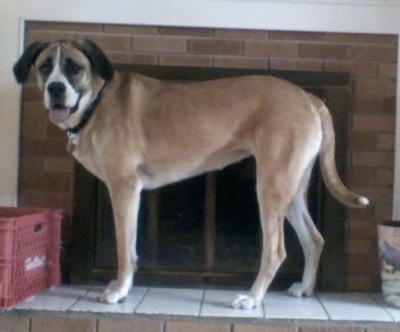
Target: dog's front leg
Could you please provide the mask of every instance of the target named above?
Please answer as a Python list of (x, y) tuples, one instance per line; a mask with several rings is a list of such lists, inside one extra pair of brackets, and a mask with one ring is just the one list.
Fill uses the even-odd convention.
[(132, 285), (134, 271), (136, 267), (136, 247), (137, 225), (137, 219), (140, 200), (140, 194), (142, 187), (138, 182), (133, 185), (119, 180), (117, 184), (115, 181), (107, 184), (109, 191), (113, 208), (114, 216), (115, 230), (117, 245), (118, 271), (117, 279), (112, 281), (100, 296), (98, 300), (108, 303), (115, 303), (122, 302), (127, 295)]

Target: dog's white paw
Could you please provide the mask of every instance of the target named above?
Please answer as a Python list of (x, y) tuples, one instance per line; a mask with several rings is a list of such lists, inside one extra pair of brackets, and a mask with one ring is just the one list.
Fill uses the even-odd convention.
[(315, 287), (308, 287), (303, 284), (304, 283), (298, 282), (300, 283), (294, 283), (287, 291), (288, 294), (295, 297), (311, 296), (313, 293), (313, 288)]
[(130, 287), (131, 286), (122, 286), (122, 287), (118, 284), (117, 280), (112, 280), (107, 287), (103, 292), (97, 299), (101, 302), (112, 304), (119, 303), (123, 302), (128, 294)]
[(241, 309), (248, 310), (257, 307), (260, 303), (261, 302), (248, 295), (240, 294), (238, 295), (237, 295), (235, 299), (232, 301), (231, 306), (236, 309)]

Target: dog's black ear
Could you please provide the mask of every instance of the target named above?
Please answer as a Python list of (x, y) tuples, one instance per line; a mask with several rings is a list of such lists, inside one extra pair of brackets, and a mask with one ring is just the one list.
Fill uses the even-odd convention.
[(47, 47), (49, 43), (34, 42), (26, 49), (17, 62), (13, 67), (13, 71), (16, 79), (18, 83), (22, 84), (26, 81), (29, 75), (30, 69), (43, 49)]
[(93, 41), (86, 39), (82, 40), (76, 41), (78, 49), (79, 49), (87, 56), (91, 63), (93, 70), (99, 74), (104, 80), (108, 81), (112, 79), (114, 74), (114, 70), (111, 63), (101, 49)]

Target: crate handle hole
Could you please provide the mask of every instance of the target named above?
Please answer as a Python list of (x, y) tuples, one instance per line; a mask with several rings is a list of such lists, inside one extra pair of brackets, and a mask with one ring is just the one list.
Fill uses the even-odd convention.
[(42, 224), (36, 224), (34, 227), (34, 233), (37, 233), (41, 231), (43, 226)]

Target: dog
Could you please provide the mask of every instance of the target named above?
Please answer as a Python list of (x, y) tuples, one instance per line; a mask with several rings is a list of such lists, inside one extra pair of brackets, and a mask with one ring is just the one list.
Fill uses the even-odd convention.
[(270, 76), (249, 76), (198, 82), (179, 82), (163, 81), (133, 73), (117, 72), (100, 48), (90, 40), (49, 42), (34, 42), (28, 47), (13, 67), (17, 82), (22, 84), (27, 80), (31, 67), (35, 67), (38, 85), (43, 92), (44, 103), (51, 121), (68, 133), (68, 149), (76, 160), (106, 184), (111, 198), (115, 220), (118, 266), (117, 278), (110, 283), (99, 297), (101, 302), (118, 303), (126, 297), (131, 287), (137, 259), (136, 251), (137, 221), (140, 194), (143, 189), (152, 189), (217, 169), (253, 156), (256, 162), (256, 186), (262, 230), (262, 254), (258, 274), (248, 294), (237, 296), (230, 304), (235, 308), (249, 309), (259, 306), (270, 284), (286, 255), (284, 241), (283, 224), (286, 217), (298, 235), (305, 256), (305, 264), (301, 282), (294, 283), (287, 291), (294, 296), (310, 296), (314, 290), (318, 265), (324, 242), (310, 216), (306, 202), (307, 189), (313, 164), (318, 156), (324, 182), (332, 195), (342, 203), (351, 207), (366, 207), (369, 203), (367, 198), (354, 193), (345, 186), (337, 174), (334, 155), (335, 143), (334, 129), (330, 112), (321, 100), (287, 81)]

